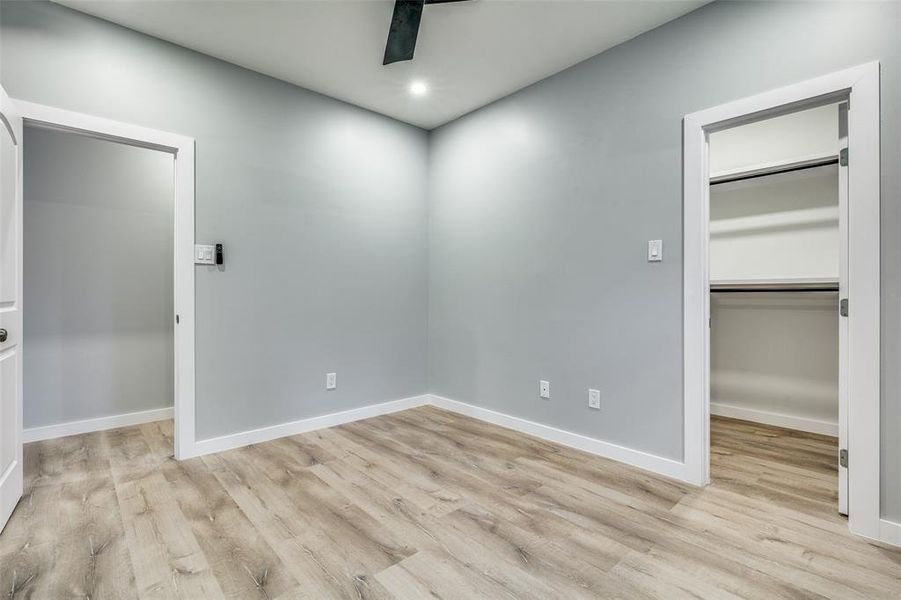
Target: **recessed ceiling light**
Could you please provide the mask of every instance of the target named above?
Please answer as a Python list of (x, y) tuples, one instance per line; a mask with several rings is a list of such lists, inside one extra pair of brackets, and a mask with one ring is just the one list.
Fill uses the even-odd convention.
[(421, 81), (415, 81), (410, 84), (409, 89), (410, 93), (415, 96), (421, 96), (425, 95), (428, 91), (428, 87), (425, 82)]

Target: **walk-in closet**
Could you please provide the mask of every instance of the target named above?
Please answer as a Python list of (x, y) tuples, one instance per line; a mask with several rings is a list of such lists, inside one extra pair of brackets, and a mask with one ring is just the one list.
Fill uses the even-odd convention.
[(839, 293), (842, 271), (841, 228), (842, 130), (843, 105), (831, 104), (710, 134), (710, 312), (711, 414), (838, 437), (840, 338)]

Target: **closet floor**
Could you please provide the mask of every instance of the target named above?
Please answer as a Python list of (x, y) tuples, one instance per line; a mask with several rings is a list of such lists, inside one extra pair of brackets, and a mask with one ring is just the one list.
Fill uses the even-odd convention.
[(838, 503), (837, 487), (838, 481), (838, 440), (834, 437), (722, 417), (711, 417), (711, 478), (715, 484), (743, 494), (766, 501), (774, 505), (799, 510), (815, 515), (840, 517), (836, 514)]
[(432, 407), (425, 407), (182, 462), (172, 460), (172, 422), (162, 422), (26, 445), (26, 494), (0, 538), (0, 595), (11, 599), (252, 598), (566, 598), (897, 598), (901, 593), (901, 552), (872, 545), (847, 533), (846, 520), (836, 514), (835, 439), (718, 418), (712, 422), (714, 484), (700, 489)]

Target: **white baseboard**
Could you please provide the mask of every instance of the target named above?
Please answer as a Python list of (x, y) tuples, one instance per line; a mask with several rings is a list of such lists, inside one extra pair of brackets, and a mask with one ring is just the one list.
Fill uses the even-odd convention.
[(228, 450), (275, 439), (339, 425), (421, 406), (429, 403), (429, 395), (420, 395), (381, 403), (305, 419), (275, 425), (197, 441), (194, 446), (194, 457)]
[(690, 483), (686, 467), (683, 462), (640, 451), (509, 415), (436, 395), (429, 395), (431, 405), (488, 422), (603, 457), (611, 459), (655, 473)]
[[(425, 405), (431, 405), (610, 459), (661, 475), (691, 483), (686, 467), (682, 462), (629, 448), (433, 394), (416, 396), (208, 439), (196, 442), (194, 456), (213, 453), (387, 414)], [(171, 407), (27, 429), (23, 432), (26, 443), (174, 418)], [(808, 431), (798, 421), (820, 428), (814, 432), (835, 435), (826, 430), (830, 423), (805, 419), (739, 408), (711, 402), (711, 413)], [(901, 547), (901, 523), (881, 519), (879, 533), (879, 541)]]
[(63, 437), (136, 425), (173, 418), (173, 407), (169, 407), (122, 414), (38, 427), (23, 429), (23, 442), (26, 443), (59, 438)]
[(432, 394), (425, 394), (412, 397), (349, 410), (198, 441), (195, 444), (195, 456), (224, 451), (288, 436), (343, 424), (426, 405), (431, 405), (465, 415), (614, 460), (679, 480), (687, 481), (684, 463), (555, 428)]
[[(192, 456), (199, 456), (347, 423), (429, 404), (448, 410), (621, 462), (662, 475), (689, 482), (684, 463), (513, 416), (432, 394), (425, 394), (358, 408), (197, 441)], [(45, 440), (174, 418), (171, 407), (27, 429), (23, 431), (24, 443)], [(719, 403), (711, 403), (711, 414), (719, 415), (828, 435), (837, 435), (837, 424), (741, 408)]]
[(901, 547), (901, 523), (896, 522), (881, 518), (879, 530), (880, 540), (882, 542)]
[(836, 437), (838, 436), (838, 422), (833, 422), (760, 410), (745, 408), (718, 402), (710, 402), (710, 411), (712, 415), (727, 417), (781, 427)]

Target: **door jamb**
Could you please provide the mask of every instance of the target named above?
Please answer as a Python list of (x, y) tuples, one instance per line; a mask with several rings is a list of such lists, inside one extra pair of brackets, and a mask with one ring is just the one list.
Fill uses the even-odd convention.
[(162, 151), (173, 155), (175, 168), (174, 219), (174, 306), (178, 322), (174, 325), (175, 383), (174, 388), (175, 458), (180, 460), (196, 456), (195, 413), (195, 305), (194, 301), (195, 283), (194, 251), (195, 235), (194, 224), (195, 202), (195, 139), (185, 136), (21, 100), (12, 99), (23, 120), (23, 124), (70, 132), (115, 142)]
[(685, 479), (699, 486), (709, 483), (710, 445), (709, 269), (708, 265), (709, 217), (708, 133), (790, 112), (846, 99), (850, 100), (849, 129), (849, 262), (848, 295), (850, 308), (848, 344), (849, 358), (849, 421), (848, 426), (850, 531), (872, 539), (880, 539), (880, 133), (879, 62), (872, 62), (686, 115), (683, 122), (684, 250), (683, 256), (684, 450)]

